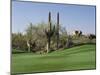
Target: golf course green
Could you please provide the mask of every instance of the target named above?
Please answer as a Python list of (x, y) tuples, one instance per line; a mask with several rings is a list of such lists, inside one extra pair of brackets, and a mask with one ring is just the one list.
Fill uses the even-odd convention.
[(97, 68), (96, 67), (96, 56), (95, 58), (96, 54), (95, 56), (96, 52), (96, 45), (94, 44), (86, 44), (88, 45), (84, 45), (73, 47), (68, 49), (60, 50), (45, 54), (41, 54), (27, 53), (20, 53), (12, 54), (12, 61), (11, 68), (12, 74), (21, 73), (29, 73), (44, 72), (58, 71), (62, 71), (77, 70), (93, 69)]

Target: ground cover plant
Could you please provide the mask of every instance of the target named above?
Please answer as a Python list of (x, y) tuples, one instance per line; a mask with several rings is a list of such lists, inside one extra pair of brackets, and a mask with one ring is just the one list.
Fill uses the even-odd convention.
[(91, 45), (87, 44), (88, 45), (84, 45), (75, 47), (69, 49), (65, 49), (60, 51), (55, 51), (51, 53), (47, 54), (39, 54), (27, 53), (17, 54), (13, 54), (12, 61), (13, 62), (12, 65), (12, 73), (26, 73), (41, 72), (59, 71), (74, 70), (95, 69), (96, 66), (94, 65), (96, 64), (95, 59), (96, 61), (95, 56), (95, 45)]

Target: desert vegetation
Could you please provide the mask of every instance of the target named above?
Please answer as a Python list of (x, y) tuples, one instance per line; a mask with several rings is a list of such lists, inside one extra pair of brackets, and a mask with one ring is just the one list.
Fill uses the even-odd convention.
[(48, 53), (52, 51), (59, 50), (62, 48), (68, 48), (78, 45), (92, 43), (90, 44), (95, 44), (95, 42), (96, 36), (93, 34), (86, 35), (82, 34), (84, 32), (80, 31), (77, 30), (73, 32), (75, 33), (73, 34), (68, 34), (66, 29), (60, 25), (59, 24), (59, 13), (57, 13), (57, 23), (52, 23), (51, 20), (51, 14), (49, 11), (48, 22), (48, 23), (41, 22), (41, 23), (34, 25), (31, 23), (28, 25), (27, 29), (26, 29), (24, 34), (19, 32), (20, 33), (12, 33), (12, 48), (13, 48), (12, 52), (15, 53), (17, 53), (13, 50), (21, 50), (23, 52), (30, 52), (37, 53), (41, 52), (44, 53)]
[(48, 17), (48, 21), (47, 23), (43, 22), (41, 22), (37, 24), (33, 25), (33, 23), (29, 23), (28, 27), (26, 28), (24, 33), (19, 32), (17, 33), (12, 33), (12, 57), (12, 73), (18, 73), (35, 72), (41, 72), (50, 71), (67, 70), (84, 69), (95, 69), (95, 49), (96, 39), (96, 35), (91, 33), (92, 34), (82, 34), (85, 33), (80, 30), (78, 30), (74, 31), (74, 34), (69, 34), (67, 30), (63, 27), (62, 26), (59, 22), (59, 13), (57, 13), (57, 22), (52, 22), (51, 12), (50, 11)]

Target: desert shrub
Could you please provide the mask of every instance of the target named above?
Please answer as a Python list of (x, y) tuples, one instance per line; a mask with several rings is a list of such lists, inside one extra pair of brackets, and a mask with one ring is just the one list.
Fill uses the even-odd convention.
[(66, 48), (69, 48), (73, 46), (74, 44), (72, 40), (71, 36), (68, 36), (66, 44)]
[(25, 36), (20, 33), (13, 33), (12, 36), (12, 49), (27, 50), (27, 46), (25, 38)]
[(89, 36), (88, 34), (89, 43), (94, 43), (96, 41), (93, 39), (96, 39), (96, 35), (92, 34), (90, 34)]

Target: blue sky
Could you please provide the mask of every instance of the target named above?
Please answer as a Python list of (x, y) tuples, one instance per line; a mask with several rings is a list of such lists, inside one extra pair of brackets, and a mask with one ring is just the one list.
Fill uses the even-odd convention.
[(60, 24), (64, 27), (65, 27), (68, 32), (71, 32), (75, 30), (81, 30), (84, 34), (88, 34), (91, 33), (95, 34), (95, 12), (96, 14), (95, 10), (95, 6), (82, 6), (78, 5), (62, 4), (56, 4), (42, 3), (28, 2), (12, 1), (12, 32), (24, 32), (27, 27), (29, 24), (29, 23), (33, 22), (31, 23), (35, 24), (43, 22), (46, 22), (47, 24), (48, 20), (48, 14), (50, 10), (52, 17), (52, 21), (56, 22), (57, 12), (59, 12), (60, 22)]

